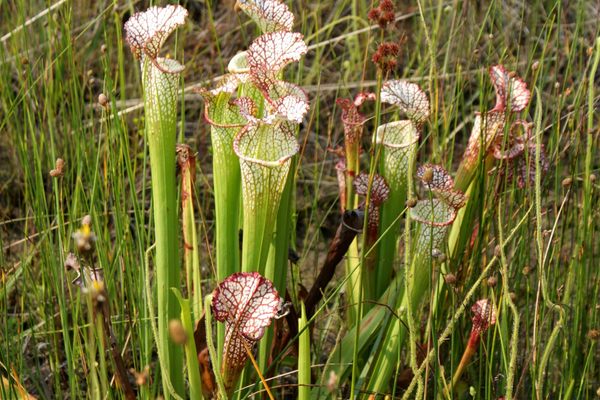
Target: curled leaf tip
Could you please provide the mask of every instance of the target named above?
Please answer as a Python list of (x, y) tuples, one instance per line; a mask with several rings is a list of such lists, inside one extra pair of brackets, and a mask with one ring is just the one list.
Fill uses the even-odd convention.
[(366, 116), (359, 112), (359, 107), (367, 101), (374, 101), (376, 98), (373, 93), (361, 92), (355, 96), (354, 100), (347, 98), (340, 98), (336, 100), (336, 104), (342, 109), (342, 121), (344, 128), (345, 138), (348, 143), (355, 143), (359, 142), (362, 135), (362, 126), (367, 120)]
[[(390, 190), (384, 178), (378, 174), (374, 174), (371, 186), (371, 202), (377, 206), (386, 201), (390, 194)], [(356, 193), (362, 196), (366, 196), (368, 191), (369, 178), (369, 174), (365, 172), (361, 172), (353, 181)]]
[(228, 71), (235, 74), (242, 73), (248, 73), (249, 71), (247, 56), (247, 51), (243, 51), (238, 53), (232, 58), (228, 64)]
[(252, 347), (264, 334), (266, 327), (270, 325), (272, 319), (277, 317), (282, 307), (282, 300), (271, 282), (256, 272), (240, 272), (230, 276), (217, 286), (213, 292), (212, 309), (214, 315), (217, 320), (225, 323), (226, 328), (225, 345), (224, 343), (222, 371), (225, 375), (226, 388), (230, 389), (242, 370), (247, 358), (246, 347)]
[(429, 101), (424, 91), (416, 84), (400, 80), (391, 80), (384, 83), (381, 90), (381, 101), (390, 104), (398, 106), (407, 116), (411, 120), (418, 124), (425, 122), (429, 118), (430, 112), (430, 108)]
[(494, 325), (496, 322), (496, 312), (490, 300), (486, 299), (480, 299), (472, 306), (471, 310), (473, 314), (472, 319), (473, 326), (473, 330), (481, 333), (482, 332), (488, 329), (490, 325)]
[(178, 26), (183, 25), (188, 14), (186, 9), (178, 5), (169, 5), (164, 7), (153, 6), (143, 12), (139, 12), (131, 16), (125, 24), (125, 38), (136, 58), (141, 58), (143, 54), (153, 60), (157, 58), (160, 49), (168, 37)]
[(303, 34), (281, 31), (264, 34), (257, 38), (250, 46), (247, 52), (247, 59), (251, 74), (258, 82), (266, 76), (275, 76), (287, 65), (292, 62), (300, 60), (301, 56), (307, 52), (307, 46), (303, 40)]
[(283, 81), (277, 81), (269, 86), (266, 99), (273, 109), (273, 113), (290, 121), (301, 123), (305, 115), (309, 109), (308, 97), (305, 91), (297, 85)]
[(212, 304), (214, 314), (217, 321), (233, 324), (248, 340), (258, 341), (264, 333), (264, 328), (270, 325), (271, 319), (277, 316), (282, 305), (282, 301), (272, 283), (257, 272), (239, 272), (228, 277), (214, 290)]
[(258, 24), (262, 32), (285, 31), (291, 31), (294, 23), (294, 16), (285, 4), (276, 0), (238, 0), (236, 6), (243, 11)]
[(519, 112), (526, 108), (529, 103), (531, 96), (526, 84), (522, 79), (514, 74), (509, 73), (503, 65), (495, 65), (489, 68), (489, 74), (496, 92), (496, 104), (493, 110), (502, 111), (509, 105), (512, 112)]

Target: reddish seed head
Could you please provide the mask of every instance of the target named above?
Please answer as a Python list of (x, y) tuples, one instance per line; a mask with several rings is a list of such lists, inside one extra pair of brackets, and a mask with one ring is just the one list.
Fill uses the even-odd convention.
[(389, 12), (393, 12), (394, 10), (394, 4), (392, 0), (382, 0), (379, 5), (379, 7), (382, 11)]
[(398, 57), (400, 51), (400, 47), (397, 43), (391, 42), (385, 42), (380, 44), (377, 50), (373, 55), (372, 60), (383, 72), (388, 72), (394, 70), (397, 66), (397, 62), (396, 58)]
[(379, 6), (371, 9), (368, 14), (368, 18), (372, 21), (377, 23), (384, 30), (387, 26), (389, 24), (395, 20), (394, 5), (393, 0), (382, 0), (379, 4)]
[(379, 8), (372, 8), (368, 13), (368, 19), (374, 22), (378, 22), (379, 19), (381, 14)]

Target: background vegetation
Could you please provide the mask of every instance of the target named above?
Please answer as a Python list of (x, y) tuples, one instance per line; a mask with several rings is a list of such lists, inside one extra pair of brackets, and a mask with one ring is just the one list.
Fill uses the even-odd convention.
[[(147, 147), (144, 140), (139, 68), (123, 41), (123, 24), (133, 12), (147, 8), (145, 1), (0, 1), (0, 336), (0, 374), (4, 382), (16, 382), (38, 398), (81, 398), (88, 390), (89, 346), (87, 306), (71, 281), (76, 277), (64, 268), (66, 254), (74, 249), (71, 237), (84, 215), (91, 214), (97, 239), (96, 266), (103, 268), (115, 334), (122, 346), (126, 366), (140, 372), (149, 364), (151, 374), (143, 392), (151, 397), (160, 391), (144, 293), (144, 253), (153, 242)], [(539, 198), (531, 185), (522, 189), (509, 185), (482, 196), (480, 224), (472, 230), (479, 246), (451, 267), (457, 280), (443, 288), (448, 303), (427, 308), (422, 323), (422, 338), (428, 329), (438, 335), (494, 253), (500, 233), (505, 238), (516, 228), (501, 256), (508, 267), (509, 290), (521, 317), (515, 393), (517, 398), (593, 398), (600, 389), (600, 243), (598, 113), (600, 76), (591, 74), (600, 17), (600, 4), (595, 1), (425, 1), (397, 4), (397, 21), (386, 39), (402, 43), (397, 69), (387, 76), (417, 81), (430, 97), (433, 115), (420, 142), (417, 163), (434, 162), (455, 171), (466, 144), (475, 112), (490, 109), (494, 100), (486, 68), (500, 62), (525, 79), (542, 114), (539, 123), (550, 164)], [(289, 75), (308, 91), (312, 108), (299, 133), (300, 155), (295, 172), (297, 179), (294, 248), (301, 258), (290, 267), (289, 291), (311, 286), (339, 220), (338, 195), (334, 156), (326, 150), (343, 143), (343, 131), (335, 99), (375, 88), (376, 69), (370, 59), (381, 39), (379, 28), (368, 21), (369, 0), (301, 1), (288, 2), (296, 18), (295, 30), (303, 32), (310, 51)], [(209, 127), (202, 118), (202, 100), (191, 89), (208, 85), (225, 71), (228, 60), (257, 36), (255, 25), (235, 11), (233, 1), (182, 1), (191, 15), (171, 45), (185, 65), (178, 130), (179, 140), (198, 152), (196, 203), (204, 284), (209, 291), (214, 287), (212, 178)], [(502, 395), (510, 325), (500, 323), (491, 331), (463, 378), (463, 395), (495, 400)], [(312, 374), (319, 383), (324, 361), (344, 329), (344, 296), (341, 290), (320, 313), (312, 337)], [(466, 316), (458, 321), (445, 349), (431, 364), (429, 398), (442, 386), (442, 369), (458, 365), (471, 327)], [(474, 297), (500, 299), (503, 288), (497, 265)], [(272, 384), (277, 398), (293, 394), (294, 377), (280, 376)], [(545, 371), (539, 371), (540, 359), (556, 326), (558, 336)], [(407, 386), (407, 358), (398, 362), (397, 396)], [(59, 156), (65, 161), (63, 178), (53, 180), (49, 174)], [(346, 397), (346, 382), (333, 382), (335, 396)], [(546, 278), (550, 304), (541, 300), (541, 278)], [(371, 140), (373, 122), (366, 122), (365, 144)], [(97, 103), (100, 93), (107, 95), (108, 107)], [(343, 277), (343, 267), (338, 267), (338, 280)], [(279, 372), (296, 368), (285, 364)], [(115, 389), (108, 397), (121, 396)]]

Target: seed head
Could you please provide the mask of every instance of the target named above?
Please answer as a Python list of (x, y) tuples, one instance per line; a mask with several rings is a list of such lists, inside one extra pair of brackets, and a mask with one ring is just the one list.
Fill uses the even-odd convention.
[(412, 208), (416, 206), (417, 202), (417, 199), (415, 198), (411, 198), (406, 201), (406, 205), (408, 208)]
[(397, 66), (397, 58), (400, 52), (400, 48), (399, 44), (392, 42), (385, 42), (380, 44), (377, 50), (372, 57), (372, 61), (384, 72), (389, 72), (395, 70)]
[(327, 382), (327, 390), (331, 393), (335, 392), (337, 390), (338, 386), (338, 377), (336, 373), (332, 370), (331, 369)]
[(433, 179), (433, 169), (429, 167), (430, 168), (426, 168), (423, 172), (422, 178), (423, 182), (427, 183), (431, 183)]
[(100, 93), (98, 97), (98, 101), (99, 105), (105, 108), (107, 108), (109, 103), (107, 96), (103, 93)]
[(75, 241), (76, 246), (79, 252), (84, 255), (87, 255), (93, 251), (96, 240), (96, 235), (92, 232), (91, 227), (91, 223), (92, 221), (91, 216), (87, 215), (82, 219), (81, 226), (77, 231), (73, 233), (72, 237)]
[(378, 24), (382, 29), (386, 29), (390, 23), (394, 22), (395, 18), (394, 8), (394, 4), (392, 0), (381, 0), (378, 7), (371, 9), (368, 14), (368, 19)]
[(455, 274), (449, 273), (445, 275), (444, 278), (445, 283), (449, 285), (454, 286), (457, 280), (456, 276), (454, 275)]
[(572, 178), (570, 177), (566, 177), (568, 178), (563, 179), (561, 184), (562, 184), (563, 187), (569, 187), (572, 183)]
[(487, 282), (488, 286), (493, 288), (494, 287), (497, 285), (497, 278), (494, 276), (490, 276), (487, 280)]
[(61, 177), (64, 175), (64, 160), (61, 158), (57, 158), (55, 162), (55, 168), (53, 169), (49, 172), (50, 176), (54, 178)]
[(586, 335), (588, 339), (592, 341), (596, 341), (600, 340), (600, 330), (596, 329), (591, 329), (593, 330), (588, 331), (587, 335)]
[(168, 327), (170, 336), (172, 341), (176, 344), (180, 345), (184, 345), (187, 341), (187, 335), (181, 321), (176, 319), (169, 320), (169, 325)]
[(148, 384), (150, 377), (150, 368), (147, 364), (141, 372), (137, 372), (133, 367), (129, 370), (132, 375), (134, 375), (136, 384), (138, 386), (143, 386), (147, 384)]

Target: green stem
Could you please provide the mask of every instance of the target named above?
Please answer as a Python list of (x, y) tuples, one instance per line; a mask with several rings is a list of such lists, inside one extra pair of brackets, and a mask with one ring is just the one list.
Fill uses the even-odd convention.
[(510, 352), (509, 359), (505, 397), (506, 400), (512, 400), (513, 398), (514, 376), (515, 372), (518, 349), (519, 330), (520, 320), (519, 313), (510, 295), (508, 276), (508, 264), (504, 249), (504, 243), (501, 212), (502, 208), (502, 202), (500, 197), (499, 201), (497, 214), (500, 249), (500, 255), (503, 292), (503, 299), (509, 307), (513, 316), (513, 326), (509, 348)]
[(299, 341), (298, 370), (298, 400), (308, 400), (310, 397), (311, 373), (310, 341), (310, 330), (308, 326), (306, 312), (304, 304), (301, 304), (301, 318), (298, 319)]
[[(552, 330), (540, 359), (537, 380), (535, 384), (538, 398), (543, 398), (543, 386), (545, 378), (545, 369), (559, 334), (563, 327), (565, 311), (561, 306), (555, 303), (550, 299), (547, 286), (547, 280), (545, 272), (545, 263), (543, 247), (542, 226), (541, 175), (540, 161), (542, 121), (542, 103), (540, 93), (536, 89), (536, 107), (534, 116), (535, 128), (536, 151), (535, 160), (535, 197), (536, 219), (536, 239), (541, 291), (543, 300), (548, 308), (557, 312), (559, 317)], [(565, 291), (565, 296), (569, 296), (570, 290), (570, 279), (568, 280)], [(571, 274), (567, 275), (570, 278)]]
[(186, 343), (184, 345), (189, 383), (190, 399), (203, 399), (197, 351), (194, 339), (194, 327), (191, 314), (189, 300), (183, 298), (178, 289), (172, 289), (179, 302), (181, 309), (181, 321), (187, 337)]
[(180, 274), (178, 252), (178, 223), (176, 193), (175, 158), (177, 87), (179, 75), (162, 72), (150, 60), (145, 59), (142, 64), (146, 126), (146, 135), (149, 147), (151, 169), (156, 251), (155, 261), (158, 302), (158, 351), (164, 354), (162, 368), (169, 373), (172, 384), (178, 394), (183, 394), (182, 350), (169, 340), (168, 321), (179, 316), (179, 305), (170, 288), (179, 286)]
[(205, 325), (207, 346), (211, 360), (215, 360), (212, 363), (214, 376), (217, 383), (218, 390), (217, 397), (219, 399), (226, 399), (228, 398), (221, 373), (220, 362), (215, 349), (212, 331), (212, 310), (211, 306), (212, 300), (212, 294), (205, 296)]

